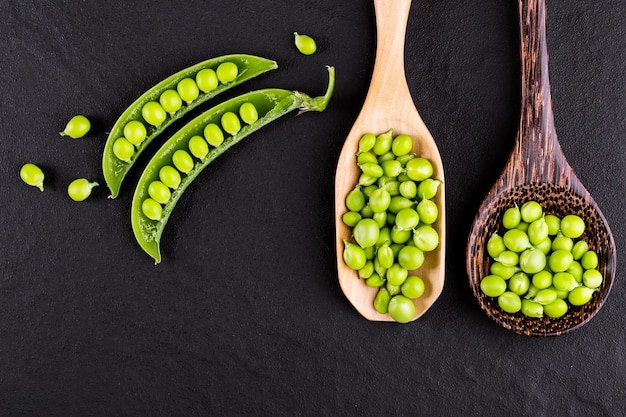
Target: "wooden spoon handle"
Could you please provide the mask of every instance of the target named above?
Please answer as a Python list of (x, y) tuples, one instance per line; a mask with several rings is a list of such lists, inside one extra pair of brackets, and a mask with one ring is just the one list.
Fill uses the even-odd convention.
[[(368, 97), (376, 96), (376, 102), (370, 104), (384, 108), (388, 108), (396, 97), (410, 97), (404, 69), (405, 36), (411, 0), (374, 0), (377, 29), (377, 46), (374, 70), (370, 87), (370, 92), (375, 88), (377, 94), (368, 94)], [(368, 107), (367, 101), (363, 107)]]
[(521, 115), (516, 145), (511, 156), (511, 165), (517, 177), (515, 182), (522, 183), (537, 181), (561, 182), (560, 179), (569, 177), (571, 169), (566, 161), (555, 132), (549, 77), (546, 32), (546, 0), (518, 0), (520, 25), (521, 88)]

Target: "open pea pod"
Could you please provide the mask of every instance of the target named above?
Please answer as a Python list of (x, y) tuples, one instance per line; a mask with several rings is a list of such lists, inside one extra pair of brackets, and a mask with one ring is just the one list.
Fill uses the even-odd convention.
[[(102, 167), (104, 178), (111, 192), (111, 198), (115, 198), (119, 193), (122, 181), (133, 165), (137, 158), (152, 140), (175, 121), (202, 103), (229, 89), (261, 74), (277, 68), (277, 62), (265, 58), (249, 55), (235, 54), (217, 57), (199, 63), (178, 72), (160, 82), (145, 92), (126, 109), (117, 120), (110, 132), (103, 152)], [(229, 73), (219, 79), (217, 70), (223, 63), (228, 63), (225, 69), (230, 69)], [(136, 129), (125, 132), (125, 128), (130, 123)]]
[[(329, 80), (326, 95), (314, 98), (300, 92), (280, 89), (266, 89), (250, 92), (229, 100), (210, 109), (189, 122), (178, 131), (159, 149), (148, 163), (139, 180), (133, 197), (131, 211), (131, 222), (134, 234), (141, 248), (159, 263), (161, 259), (160, 246), (160, 239), (169, 217), (177, 202), (187, 187), (200, 173), (205, 167), (231, 147), (252, 133), (276, 119), (294, 110), (322, 112), (326, 107), (334, 90), (334, 68), (328, 66)], [(224, 135), (222, 140), (217, 144), (213, 136), (216, 130)], [(250, 104), (254, 106), (256, 117), (249, 117)], [(208, 144), (198, 148), (197, 143), (202, 137)], [(204, 147), (205, 152), (197, 151)]]

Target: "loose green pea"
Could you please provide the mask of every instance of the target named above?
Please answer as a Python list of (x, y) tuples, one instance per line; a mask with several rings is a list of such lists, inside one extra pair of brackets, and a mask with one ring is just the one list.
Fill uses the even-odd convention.
[(152, 220), (157, 221), (161, 219), (162, 213), (162, 208), (160, 204), (154, 200), (150, 198), (146, 198), (142, 203), (142, 211), (146, 217)]
[(532, 280), (533, 286), (539, 290), (545, 289), (549, 288), (552, 284), (553, 276), (549, 271), (543, 270), (533, 275)]
[(36, 165), (31, 163), (27, 163), (22, 166), (20, 170), (20, 177), (22, 181), (31, 186), (36, 187), (43, 192), (44, 190), (43, 184), (45, 176), (42, 170)]
[(589, 288), (585, 286), (579, 286), (571, 291), (568, 295), (568, 301), (574, 306), (581, 306), (585, 304), (590, 301), (596, 289)]
[(236, 64), (231, 62), (224, 62), (217, 67), (216, 73), (218, 80), (222, 83), (228, 83), (233, 81), (237, 78), (238, 74), (238, 68)]
[(177, 91), (181, 98), (188, 104), (194, 101), (199, 95), (199, 90), (197, 85), (193, 78), (183, 78), (177, 85)]
[(418, 185), (417, 192), (417, 197), (424, 199), (430, 199), (434, 198), (437, 193), (439, 187), (443, 181), (430, 178), (427, 178)]
[(437, 248), (439, 244), (439, 235), (435, 229), (431, 226), (427, 225), (422, 225), (413, 231), (413, 242), (417, 248), (425, 252), (431, 251)]
[(403, 134), (404, 135), (399, 135), (393, 140), (391, 149), (395, 156), (401, 156), (409, 154), (412, 150), (413, 142), (411, 137)]
[(535, 318), (539, 318), (543, 317), (544, 307), (540, 304), (532, 301), (528, 299), (523, 299), (521, 302), (521, 311), (525, 316)]
[(387, 243), (378, 248), (376, 254), (376, 258), (381, 266), (386, 269), (390, 268), (394, 262), (394, 255), (392, 250)]
[[(388, 132), (378, 135), (372, 150), (376, 155), (381, 155), (385, 154), (390, 151), (392, 145), (393, 139), (390, 130)], [(392, 153), (392, 159), (395, 157)]]
[(490, 267), (490, 273), (494, 275), (500, 276), (502, 278), (506, 280), (510, 279), (518, 270), (515, 266), (506, 266), (499, 262), (494, 262)]
[(503, 238), (496, 232), (494, 232), (487, 242), (487, 249), (488, 253), (492, 258), (496, 258), (503, 252), (507, 250), (506, 246), (504, 245)]
[(388, 280), (385, 286), (386, 288), (389, 292), (392, 297), (401, 293), (401, 286), (389, 284)]
[(486, 295), (490, 297), (498, 297), (504, 293), (507, 289), (507, 285), (504, 279), (497, 275), (487, 275), (481, 280), (480, 285), (481, 291)]
[(564, 300), (560, 299), (556, 299), (551, 303), (543, 306), (543, 309), (546, 315), (552, 318), (558, 318), (563, 316), (567, 312), (568, 308), (567, 304)]
[(134, 154), (135, 150), (134, 145), (125, 138), (121, 137), (116, 140), (113, 145), (113, 152), (116, 157), (121, 160), (128, 163), (131, 159)]
[(407, 181), (405, 181), (401, 183), (399, 189), (400, 195), (406, 198), (411, 199), (417, 196), (418, 188), (415, 182), (411, 180)]
[(379, 288), (383, 286), (385, 282), (385, 280), (377, 273), (373, 273), (370, 277), (366, 279), (366, 285), (373, 288)]
[(207, 143), (203, 137), (196, 135), (189, 139), (188, 147), (192, 155), (199, 159), (203, 160), (209, 152), (209, 148)]
[(215, 71), (212, 69), (208, 68), (200, 71), (196, 74), (196, 82), (200, 90), (201, 90), (205, 93), (209, 92), (215, 89), (219, 85), (219, 81)]
[(434, 169), (430, 161), (424, 158), (419, 157), (411, 159), (407, 162), (406, 167), (406, 173), (411, 180), (418, 181), (423, 181), (429, 178), (433, 175)]
[(204, 129), (204, 136), (207, 142), (212, 146), (217, 147), (222, 144), (224, 140), (224, 136), (223, 132), (219, 126), (213, 123), (207, 125)]
[(582, 280), (585, 286), (591, 288), (598, 288), (602, 284), (603, 278), (602, 274), (598, 270), (594, 269), (587, 269), (583, 274)]
[(560, 225), (561, 221), (559, 217), (549, 214), (551, 215), (546, 215), (544, 219), (548, 225), (549, 231), (549, 235), (552, 236), (557, 235), (557, 234), (560, 230)]
[(357, 164), (359, 165), (363, 164), (368, 163), (378, 164), (378, 161), (375, 155), (370, 152), (366, 151), (362, 152), (358, 152), (357, 155)]
[(425, 290), (425, 286), (424, 282), (421, 277), (414, 275), (410, 275), (401, 286), (401, 290), (402, 294), (410, 299), (416, 299), (420, 297), (424, 294)]
[(567, 251), (571, 251), (573, 250), (573, 246), (574, 244), (572, 239), (568, 237), (564, 236), (561, 235), (554, 238), (552, 242), (552, 251), (563, 250)]
[(562, 233), (566, 236), (574, 239), (580, 237), (584, 233), (585, 225), (584, 220), (580, 216), (574, 215), (567, 215), (561, 220), (561, 224), (560, 228)]
[(545, 306), (546, 305), (550, 304), (556, 300), (557, 298), (557, 294), (555, 290), (548, 288), (547, 289), (543, 289), (539, 290), (533, 300), (534, 301)]
[(366, 175), (371, 177), (378, 178), (382, 176), (383, 174), (383, 170), (381, 166), (377, 164), (371, 164), (367, 163), (367, 164), (360, 165), (360, 168), (362, 172)]
[(159, 126), (165, 121), (167, 117), (167, 113), (159, 103), (155, 101), (150, 101), (143, 106), (141, 112), (142, 112), (142, 116), (147, 123), (154, 126)]
[(182, 150), (178, 150), (174, 152), (172, 157), (172, 161), (175, 167), (181, 172), (186, 174), (190, 172), (194, 167), (194, 163), (192, 157), (186, 151)]
[(148, 189), (148, 193), (151, 198), (157, 202), (161, 204), (166, 204), (169, 200), (171, 198), (171, 194), (170, 190), (163, 182), (159, 181), (154, 181), (149, 184)]
[(250, 124), (255, 123), (258, 119), (258, 113), (256, 107), (251, 102), (247, 102), (241, 105), (239, 110), (239, 114), (241, 118), (245, 123)]
[(159, 180), (167, 186), (172, 189), (176, 189), (180, 184), (182, 180), (179, 172), (173, 166), (165, 165), (160, 169), (159, 174)]
[(506, 311), (505, 312), (513, 314), (521, 310), (521, 301), (520, 296), (510, 291), (507, 291), (498, 297), (498, 304), (502, 310)]
[(123, 130), (124, 136), (128, 141), (134, 145), (138, 145), (142, 143), (145, 139), (147, 135), (147, 131), (146, 128), (142, 122), (135, 120), (126, 124)]
[(294, 39), (295, 45), (299, 52), (305, 55), (311, 55), (316, 52), (317, 46), (315, 40), (311, 37), (307, 35), (301, 35), (294, 31)]
[(539, 203), (535, 201), (528, 201), (522, 205), (520, 210), (521, 214), (521, 217), (523, 221), (529, 224), (538, 219), (543, 215), (543, 209)]
[(386, 224), (387, 217), (387, 213), (385, 212), (380, 212), (378, 213), (374, 213), (372, 217), (373, 220), (377, 223), (380, 228), (384, 227)]
[(398, 161), (394, 159), (395, 160), (382, 161), (381, 166), (383, 170), (383, 174), (388, 177), (394, 178), (398, 176), (402, 171), (402, 164)]
[(397, 257), (399, 265), (405, 269), (410, 270), (415, 270), (422, 266), (425, 259), (424, 252), (420, 249), (414, 246), (404, 246), (399, 252)]
[(438, 206), (431, 200), (426, 199), (422, 199), (418, 204), (416, 210), (419, 215), (419, 218), (421, 222), (428, 225), (433, 224), (437, 220), (438, 216)]
[[(358, 148), (360, 153), (366, 153), (372, 157), (375, 158), (369, 151), (371, 150), (376, 142), (376, 137), (374, 134), (370, 133), (366, 133), (361, 137), (359, 141)], [(373, 161), (376, 162), (376, 160)]]
[(509, 279), (508, 284), (508, 289), (512, 292), (520, 296), (527, 292), (530, 285), (530, 281), (528, 275), (523, 272), (518, 272)]
[(367, 261), (365, 251), (361, 247), (346, 240), (344, 240), (344, 248), (343, 255), (344, 261), (347, 266), (356, 271), (364, 267)]
[(588, 244), (583, 240), (579, 240), (581, 241), (576, 242), (573, 247), (572, 250), (572, 255), (575, 261), (576, 260), (580, 260), (583, 256), (588, 250), (589, 249)]
[(66, 125), (64, 130), (59, 134), (62, 136), (68, 136), (74, 139), (80, 138), (86, 135), (89, 131), (91, 127), (91, 124), (88, 118), (82, 115), (76, 115), (70, 119)]
[(67, 193), (70, 198), (75, 201), (83, 201), (89, 197), (93, 188), (99, 184), (96, 182), (91, 182), (84, 178), (80, 178), (72, 181), (68, 186)]
[(401, 323), (407, 323), (411, 321), (415, 314), (415, 306), (412, 300), (402, 295), (395, 295), (391, 300), (389, 304), (388, 311), (390, 315), (396, 322)]
[(221, 119), (221, 123), (223, 130), (230, 134), (234, 135), (239, 132), (241, 128), (241, 124), (239, 119), (235, 113), (231, 112), (227, 112), (222, 115)]
[(360, 278), (365, 279), (369, 278), (375, 271), (374, 268), (374, 263), (370, 260), (368, 260), (362, 268), (358, 270), (358, 274)]
[(515, 266), (518, 264), (519, 260), (519, 256), (518, 254), (514, 252), (509, 250), (505, 250), (497, 257), (493, 259), (501, 263), (506, 266)]
[(388, 281), (393, 285), (402, 285), (408, 277), (408, 270), (402, 267), (398, 263), (394, 263), (391, 267), (387, 269), (386, 276)]
[(166, 110), (168, 113), (173, 114), (177, 111), (182, 107), (182, 99), (176, 90), (168, 89), (163, 92), (159, 98), (159, 102), (165, 111)]
[(519, 224), (521, 220), (521, 213), (519, 208), (516, 204), (515, 207), (511, 207), (506, 210), (505, 211), (502, 218), (502, 222), (503, 226), (507, 229), (512, 229), (516, 228)]

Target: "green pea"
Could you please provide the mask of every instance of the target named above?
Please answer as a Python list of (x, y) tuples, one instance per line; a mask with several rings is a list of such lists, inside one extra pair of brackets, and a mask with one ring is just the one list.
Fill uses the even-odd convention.
[(194, 163), (192, 158), (186, 151), (182, 150), (178, 150), (173, 154), (172, 159), (173, 165), (181, 172), (186, 174), (190, 172), (194, 167)]
[(536, 245), (548, 238), (549, 234), (549, 229), (548, 225), (543, 217), (536, 220), (529, 224), (528, 232), (528, 236), (531, 244)]
[(418, 184), (420, 185), (417, 188), (417, 197), (424, 199), (430, 199), (434, 198), (437, 193), (439, 187), (443, 181), (430, 178), (428, 178)]
[(503, 241), (506, 247), (510, 250), (516, 252), (521, 252), (530, 247), (530, 242), (527, 234), (522, 231), (515, 229), (511, 229), (506, 232), (503, 236)]
[(364, 252), (367, 260), (374, 260), (375, 256), (375, 247), (373, 246), (369, 246), (371, 247), (363, 248), (363, 250)]
[(408, 276), (408, 270), (402, 267), (398, 263), (394, 263), (391, 267), (387, 269), (386, 276), (388, 281), (393, 285), (402, 285)]
[(401, 291), (403, 295), (410, 299), (416, 299), (420, 297), (424, 294), (425, 288), (424, 282), (421, 277), (414, 275), (410, 275), (401, 286)]
[(385, 286), (386, 288), (389, 292), (392, 297), (401, 293), (401, 286), (397, 285), (393, 285), (391, 284), (387, 281), (386, 285)]
[(494, 275), (500, 276), (502, 278), (506, 280), (510, 279), (517, 271), (517, 268), (514, 266), (506, 266), (499, 262), (494, 262), (490, 267), (490, 273)]
[(528, 201), (522, 205), (520, 210), (521, 214), (521, 217), (523, 221), (529, 224), (538, 219), (543, 215), (543, 210), (541, 206), (538, 202), (534, 201)]
[(45, 176), (43, 172), (37, 165), (30, 163), (26, 163), (21, 167), (20, 172), (20, 177), (22, 181), (31, 186), (36, 187), (43, 192), (44, 190), (43, 184)]
[(357, 164), (359, 165), (369, 163), (378, 164), (378, 160), (377, 160), (376, 156), (371, 153), (366, 151), (367, 152), (361, 152), (357, 153)]
[(498, 297), (504, 293), (507, 289), (507, 285), (504, 279), (497, 275), (487, 275), (481, 280), (480, 285), (481, 291), (486, 295), (490, 297)]
[(189, 140), (188, 147), (192, 155), (201, 160), (205, 158), (209, 151), (209, 148), (207, 143), (203, 137), (196, 135)]
[(549, 214), (551, 215), (546, 215), (544, 218), (546, 222), (548, 225), (549, 231), (549, 235), (552, 236), (557, 235), (557, 234), (560, 230), (560, 225), (561, 221), (559, 217)]
[(385, 154), (390, 151), (392, 145), (393, 139), (390, 131), (386, 132), (377, 136), (376, 141), (372, 149), (373, 152), (377, 155), (381, 155)]
[(391, 148), (394, 155), (399, 156), (407, 155), (411, 152), (413, 144), (412, 138), (408, 135), (402, 134), (393, 139), (392, 146)]
[(380, 288), (375, 298), (373, 303), (375, 310), (381, 314), (386, 314), (388, 311), (388, 307), (391, 299), (391, 295), (389, 291), (385, 288)]
[(405, 181), (401, 183), (399, 189), (400, 195), (406, 198), (411, 199), (415, 197), (416, 197), (418, 188), (415, 182), (411, 180), (407, 181)]
[(190, 103), (194, 101), (199, 95), (199, 90), (197, 85), (193, 78), (184, 78), (178, 82), (177, 87), (177, 91), (180, 96), (186, 103)]
[(150, 198), (146, 198), (142, 203), (141, 208), (144, 215), (148, 218), (152, 220), (157, 221), (161, 219), (162, 213), (162, 207), (159, 203), (154, 200)]
[(543, 270), (533, 275), (532, 280), (533, 286), (539, 290), (545, 289), (549, 288), (552, 284), (553, 276), (549, 271)]
[(497, 258), (501, 253), (507, 250), (506, 246), (504, 245), (503, 238), (496, 232), (494, 232), (489, 239), (487, 243), (487, 251), (489, 255), (493, 258)]
[(582, 280), (585, 286), (591, 288), (598, 288), (602, 284), (603, 278), (602, 274), (598, 270), (594, 269), (587, 269), (583, 274)]
[(224, 135), (222, 129), (216, 124), (212, 123), (205, 126), (204, 131), (204, 136), (206, 140), (211, 146), (218, 147), (223, 143), (224, 139)]
[(349, 227), (353, 227), (360, 221), (362, 217), (361, 217), (360, 213), (353, 211), (347, 211), (342, 217), (342, 221)]
[(572, 239), (568, 237), (564, 236), (558, 236), (553, 239), (552, 244), (552, 251), (563, 250), (567, 251), (571, 251), (573, 250), (573, 246), (574, 244)]
[(548, 255), (549, 254), (551, 250), (552, 242), (550, 238), (548, 238), (539, 243), (535, 245), (534, 244), (534, 248), (540, 250), (544, 255)]
[(512, 292), (520, 296), (527, 292), (530, 285), (530, 280), (527, 274), (523, 272), (517, 272), (509, 279), (508, 284), (508, 289)]
[(167, 117), (167, 113), (159, 103), (155, 101), (150, 101), (145, 104), (142, 108), (141, 112), (143, 117), (145, 121), (151, 125), (155, 126), (159, 126), (165, 121)]
[(385, 280), (377, 273), (373, 273), (370, 277), (366, 279), (366, 285), (373, 288), (378, 288), (383, 286), (385, 282)]
[(364, 266), (360, 269), (358, 271), (359, 278), (366, 279), (370, 277), (375, 271), (374, 268), (374, 264), (371, 260), (367, 260)]
[(123, 130), (124, 136), (128, 141), (134, 145), (138, 145), (142, 143), (146, 139), (147, 133), (146, 128), (142, 122), (135, 120), (126, 124)]
[(400, 194), (399, 189), (400, 185), (400, 181), (390, 180), (385, 180), (387, 181), (382, 181), (381, 186), (381, 188), (387, 191), (390, 195), (391, 196), (396, 196)]
[(398, 229), (404, 231), (411, 231), (416, 228), (420, 221), (420, 217), (417, 211), (411, 208), (406, 208), (399, 211), (396, 215), (395, 224)]
[(407, 208), (411, 208), (415, 203), (411, 200), (407, 198), (400, 196), (393, 196), (388, 209), (392, 213), (397, 214), (401, 210)]
[(362, 248), (344, 239), (344, 244), (343, 259), (347, 266), (356, 271), (364, 267), (367, 261), (366, 254)]
[(371, 150), (376, 142), (376, 137), (374, 134), (370, 133), (366, 133), (360, 138), (358, 146), (359, 152), (360, 153), (366, 153), (372, 157), (372, 158), (376, 158), (369, 152)]
[(80, 138), (86, 135), (89, 131), (91, 127), (91, 124), (87, 117), (80, 115), (76, 115), (70, 119), (66, 125), (64, 130), (59, 134), (62, 136), (68, 136), (74, 139)]
[(544, 306), (538, 303), (532, 301), (528, 299), (523, 299), (521, 302), (521, 311), (525, 316), (533, 318), (539, 318), (543, 317), (544, 310)]
[(148, 193), (151, 198), (157, 202), (161, 204), (166, 204), (169, 200), (171, 198), (171, 194), (170, 190), (163, 182), (159, 181), (154, 181), (149, 184), (148, 189)]
[(423, 181), (429, 178), (433, 175), (434, 170), (431, 162), (424, 158), (419, 157), (411, 159), (407, 162), (406, 167), (406, 173), (408, 177), (414, 181)]
[[(400, 162), (404, 168), (408, 162), (416, 156), (414, 153), (409, 153), (409, 154), (396, 157), (396, 160)], [(403, 181), (409, 179), (408, 177), (404, 179), (403, 180)]]
[(159, 102), (165, 111), (171, 114), (173, 114), (177, 111), (182, 107), (182, 99), (176, 90), (168, 89), (163, 92), (159, 98)]
[(245, 123), (250, 124), (255, 123), (258, 119), (258, 113), (256, 107), (251, 102), (247, 102), (242, 104), (239, 110), (239, 114), (241, 118)]
[(580, 240), (573, 245), (572, 251), (572, 255), (574, 260), (580, 260), (583, 256), (588, 250), (589, 249), (588, 244), (584, 240)]
[(231, 112), (225, 112), (221, 118), (221, 123), (223, 130), (232, 135), (236, 134), (240, 131), (241, 127), (240, 121), (238, 117), (235, 113)]
[(543, 306), (544, 311), (547, 316), (553, 318), (557, 318), (561, 317), (566, 313), (568, 309), (568, 304), (563, 300), (558, 298), (551, 303)]
[(580, 261), (583, 268), (586, 269), (595, 269), (598, 265), (598, 257), (595, 251), (588, 250), (582, 257)]
[(501, 263), (506, 266), (515, 266), (518, 264), (519, 260), (519, 256), (518, 254), (514, 252), (509, 250), (505, 250), (496, 258), (494, 258), (496, 261)]
[(502, 222), (503, 226), (507, 229), (512, 229), (516, 228), (519, 224), (521, 220), (521, 213), (519, 207), (516, 205), (515, 207), (511, 207), (506, 210), (505, 211), (502, 218)]
[(353, 232), (354, 237), (357, 243), (363, 248), (371, 246), (374, 246), (379, 236), (380, 230), (377, 224), (373, 219), (365, 218), (358, 222), (356, 226), (354, 227)]
[(216, 73), (217, 77), (220, 82), (225, 84), (233, 81), (237, 78), (238, 74), (238, 68), (236, 64), (231, 62), (224, 62), (217, 67)]
[(556, 300), (557, 298), (557, 294), (555, 290), (548, 288), (547, 289), (543, 289), (539, 290), (533, 300), (534, 301), (545, 306), (546, 305), (550, 304)]
[(414, 246), (404, 246), (399, 252), (397, 257), (399, 265), (403, 268), (409, 270), (415, 270), (422, 266), (425, 259), (423, 251), (418, 248)]
[(301, 35), (294, 31), (294, 39), (295, 45), (299, 52), (305, 55), (311, 55), (316, 52), (317, 46), (315, 40), (311, 37), (307, 35)]
[(502, 310), (506, 311), (505, 312), (513, 314), (521, 310), (521, 301), (520, 296), (510, 291), (507, 291), (498, 297), (498, 304)]
[(541, 250), (537, 249), (526, 249), (520, 256), (519, 261), (519, 265), (522, 270), (526, 273), (531, 274), (535, 274), (541, 271), (545, 268), (547, 260), (546, 256)]
[(562, 272), (567, 270), (570, 266), (573, 260), (571, 252), (564, 250), (556, 250), (549, 255), (548, 260), (548, 264), (550, 268), (553, 272)]
[(573, 261), (569, 268), (565, 271), (574, 276), (574, 277), (578, 283), (581, 283), (583, 278), (583, 273), (584, 273), (582, 265), (577, 261)]
[(427, 225), (422, 225), (413, 231), (413, 241), (416, 247), (424, 252), (428, 252), (433, 250), (437, 248), (439, 244), (439, 235), (435, 229), (431, 226)]
[(207, 68), (200, 71), (196, 74), (196, 83), (200, 90), (206, 93), (216, 89), (219, 84), (219, 81), (215, 71), (209, 68)]
[(384, 189), (380, 188), (372, 192), (369, 199), (369, 206), (373, 212), (377, 213), (381, 213), (386, 211), (389, 206), (391, 201), (391, 197), (388, 191)]
[(571, 291), (568, 295), (568, 301), (574, 306), (581, 306), (585, 304), (590, 301), (594, 293), (598, 289), (589, 288), (585, 286), (579, 286)]
[(375, 177), (370, 176), (364, 173), (362, 173), (359, 177), (358, 185), (363, 186), (368, 186), (372, 185), (376, 182), (377, 178)]
[(383, 170), (381, 166), (377, 164), (371, 164), (367, 163), (359, 166), (362, 172), (366, 175), (371, 177), (378, 178), (382, 176), (383, 174)]
[(432, 200), (422, 199), (418, 204), (416, 210), (419, 215), (419, 218), (421, 222), (428, 225), (432, 224), (437, 220), (438, 216), (438, 206)]
[(415, 315), (415, 306), (412, 300), (402, 295), (395, 295), (391, 300), (389, 304), (388, 311), (390, 315), (396, 322), (401, 323), (407, 323), (411, 321)]
[(383, 170), (383, 174), (388, 177), (394, 178), (398, 176), (401, 172), (402, 170), (402, 166), (400, 162), (394, 159), (395, 160), (382, 161), (381, 166)]
[(68, 186), (67, 191), (68, 195), (72, 200), (77, 201), (83, 201), (89, 197), (94, 187), (99, 185), (97, 182), (91, 182), (84, 178), (80, 178), (72, 181)]
[(378, 213), (374, 213), (372, 217), (373, 220), (377, 223), (380, 228), (384, 227), (386, 224), (387, 217), (387, 213), (385, 212), (380, 212)]
[(563, 234), (564, 235), (571, 238), (577, 238), (581, 236), (584, 232), (585, 226), (584, 220), (580, 216), (574, 215), (566, 215), (561, 221), (561, 225), (560, 229)]
[(371, 208), (367, 204), (360, 212), (361, 216), (364, 218), (372, 218), (374, 213)]
[(160, 181), (170, 188), (175, 190), (179, 186), (182, 180), (179, 172), (173, 167), (168, 165), (164, 165), (159, 171), (159, 177)]
[(392, 250), (389, 246), (389, 243), (387, 243), (378, 248), (376, 254), (376, 258), (381, 267), (387, 269), (391, 267), (394, 262), (394, 255)]

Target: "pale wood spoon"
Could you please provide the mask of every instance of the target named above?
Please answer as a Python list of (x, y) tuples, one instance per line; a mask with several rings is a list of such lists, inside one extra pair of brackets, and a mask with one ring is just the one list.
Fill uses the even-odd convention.
[[(336, 249), (339, 282), (344, 294), (361, 315), (371, 321), (394, 321), (388, 314), (380, 314), (373, 308), (373, 302), (378, 290), (367, 286), (357, 273), (346, 266), (343, 260), (344, 239), (350, 239), (351, 231), (342, 221), (342, 216), (347, 210), (345, 203), (346, 196), (357, 184), (360, 171), (357, 165), (355, 153), (358, 149), (358, 140), (366, 133), (380, 134), (393, 128), (394, 134), (409, 134), (413, 139), (413, 151), (419, 156), (429, 159), (434, 167), (434, 178), (444, 181), (444, 172), (440, 154), (432, 137), (416, 109), (407, 84), (404, 69), (404, 47), (405, 35), (411, 0), (374, 0), (377, 29), (377, 50), (371, 83), (362, 109), (345, 141), (336, 169), (335, 196)], [(437, 249), (427, 253), (425, 263), (417, 270), (410, 273), (422, 277), (425, 283), (425, 293), (414, 301), (416, 311), (413, 321), (424, 314), (440, 295), (444, 286), (445, 234), (445, 199), (443, 184), (434, 199), (439, 208), (439, 217), (433, 226), (440, 234), (440, 243)]]
[[(548, 58), (546, 38), (546, 0), (518, 0), (520, 24), (521, 64), (521, 117), (516, 141), (509, 159), (501, 175), (481, 205), (470, 232), (467, 249), (466, 266), (472, 290), (483, 310), (499, 324), (520, 334), (546, 336), (559, 335), (580, 327), (591, 319), (601, 307), (611, 288), (614, 279), (616, 263), (615, 244), (608, 224), (596, 203), (567, 162), (559, 143), (555, 131), (548, 73)], [(519, 313), (512, 315), (504, 312), (498, 307), (496, 299), (486, 297), (479, 288), (480, 280), (489, 273), (489, 257), (486, 251), (486, 242), (494, 231), (502, 232), (501, 219), (504, 211), (515, 204), (520, 205), (529, 200), (535, 200), (542, 204), (545, 213), (558, 215), (577, 214), (585, 220), (586, 230), (582, 237), (599, 256), (599, 271), (604, 275), (604, 282), (589, 304), (579, 308), (571, 308), (562, 318), (528, 318)]]

